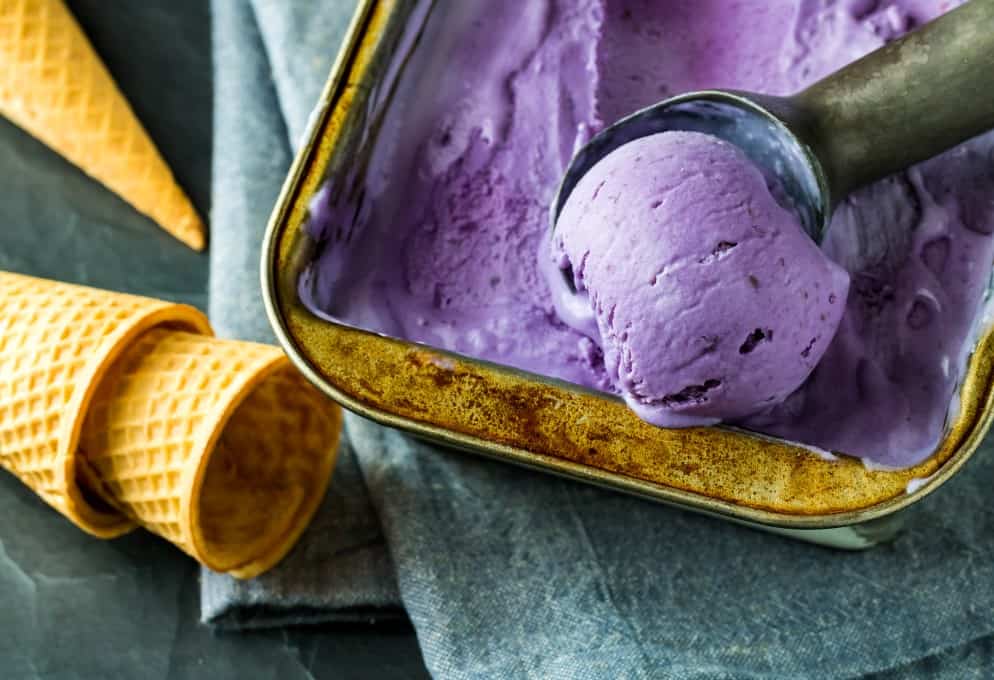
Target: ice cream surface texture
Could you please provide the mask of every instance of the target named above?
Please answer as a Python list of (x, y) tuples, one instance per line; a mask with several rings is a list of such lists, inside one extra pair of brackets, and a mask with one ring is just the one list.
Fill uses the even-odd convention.
[[(309, 229), (318, 245), (316, 257), (300, 286), (314, 310), (350, 324), (602, 390), (617, 393), (596, 336), (579, 331), (562, 321), (540, 267), (550, 204), (572, 152), (598, 130), (637, 109), (679, 92), (712, 88), (739, 89), (779, 95), (792, 94), (955, 5), (944, 0), (532, 0), (507, 2), (465, 0), (432, 12), (395, 88), (377, 88), (382, 101), (393, 97), (369, 138), (368, 156), (331, 175), (313, 205)], [(962, 376), (991, 271), (994, 224), (994, 137), (987, 135), (854, 194), (838, 206), (822, 252), (848, 272), (851, 281), (839, 329), (809, 379), (779, 406), (738, 422), (742, 427), (894, 466), (909, 466), (929, 456), (943, 436), (947, 415)], [(801, 329), (771, 322), (775, 344)]]
[[(841, 321), (849, 281), (847, 272), (825, 256), (803, 230), (797, 218), (775, 201), (760, 170), (736, 146), (697, 132), (665, 132), (629, 142), (598, 162), (581, 180), (570, 195), (557, 222), (549, 257), (558, 254), (558, 270), (550, 268), (550, 284), (560, 317), (590, 337), (598, 338), (608, 375), (632, 409), (649, 422), (664, 426), (704, 425), (748, 416), (780, 403), (805, 381), (827, 348)], [(571, 310), (587, 307), (597, 329)], [(586, 305), (562, 297), (585, 297)], [(562, 275), (572, 277), (573, 291)]]

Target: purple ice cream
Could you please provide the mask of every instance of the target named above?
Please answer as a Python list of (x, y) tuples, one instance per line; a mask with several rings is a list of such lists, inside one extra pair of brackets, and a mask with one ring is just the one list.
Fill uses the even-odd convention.
[[(603, 158), (577, 184), (558, 219), (550, 251), (539, 256), (556, 257), (561, 270), (551, 272), (550, 283), (561, 319), (599, 341), (607, 373), (631, 408), (646, 421), (668, 427), (703, 425), (744, 418), (781, 402), (805, 381), (827, 348), (841, 320), (849, 282), (847, 273), (824, 255), (803, 230), (796, 216), (776, 203), (760, 170), (735, 146), (711, 136), (692, 132), (667, 132), (632, 141)], [(567, 271), (572, 278), (575, 294), (562, 277)], [(586, 307), (588, 314), (578, 316), (574, 310)]]
[[(548, 230), (548, 206), (574, 149), (606, 124), (674, 93), (711, 88), (741, 89), (786, 96), (802, 88), (957, 4), (940, 0), (538, 0), (499, 3), (489, 0), (464, 0), (432, 13), (396, 88), (378, 87), (377, 97), (394, 99), (383, 118), (370, 116), (376, 129), (368, 158), (358, 153), (346, 172), (333, 174), (314, 205), (310, 227), (319, 252), (301, 287), (315, 310), (347, 323), (617, 394), (597, 342), (561, 320), (540, 270), (539, 243)], [(994, 224), (994, 137), (989, 134), (856, 193), (838, 206), (822, 251), (850, 274), (851, 283), (838, 332), (808, 380), (779, 406), (740, 421), (746, 428), (893, 466), (909, 466), (928, 456), (942, 437), (972, 343), (991, 272)]]

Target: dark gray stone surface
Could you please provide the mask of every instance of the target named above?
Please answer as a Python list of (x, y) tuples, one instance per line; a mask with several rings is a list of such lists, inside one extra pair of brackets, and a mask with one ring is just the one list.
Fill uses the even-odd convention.
[[(21, 678), (261, 678), (405, 678), (425, 675), (415, 637), (406, 623), (387, 626), (358, 624), (220, 634), (198, 623), (198, 567), (166, 542), (141, 531), (109, 543), (88, 537), (62, 518), (11, 476), (0, 471), (0, 678), (15, 680)], [(0, 118), (0, 269), (178, 300), (206, 308), (207, 257), (187, 250), (102, 187), (14, 126)], [(209, 10), (207, 0), (74, 0), (69, 3), (201, 213), (209, 214), (211, 154), (212, 87)]]

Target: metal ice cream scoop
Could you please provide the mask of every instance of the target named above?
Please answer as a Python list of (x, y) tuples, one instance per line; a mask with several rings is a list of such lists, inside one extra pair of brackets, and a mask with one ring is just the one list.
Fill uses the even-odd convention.
[(674, 130), (706, 132), (736, 145), (777, 183), (811, 237), (819, 243), (826, 233), (834, 207), (851, 191), (937, 154), (994, 127), (994, 0), (973, 0), (885, 46), (791, 97), (778, 97), (746, 92), (711, 90), (683, 94), (634, 113), (600, 132), (572, 158), (551, 208), (552, 229), (566, 201), (582, 176), (603, 157), (629, 141), (656, 133)]

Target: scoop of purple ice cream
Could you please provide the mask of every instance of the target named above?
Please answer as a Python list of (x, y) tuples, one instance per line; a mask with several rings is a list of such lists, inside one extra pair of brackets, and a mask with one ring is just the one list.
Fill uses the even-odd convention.
[(559, 268), (570, 270), (576, 291), (571, 291), (557, 270), (551, 278), (557, 311), (564, 322), (600, 341), (608, 374), (631, 408), (642, 418), (659, 426), (678, 427), (732, 421), (761, 411), (784, 400), (805, 381), (829, 345), (843, 316), (849, 283), (848, 273), (829, 259), (804, 232), (796, 217), (775, 201), (762, 174), (737, 147), (706, 134), (669, 131), (633, 141), (609, 154), (585, 175), (572, 192), (558, 220), (551, 245)]

